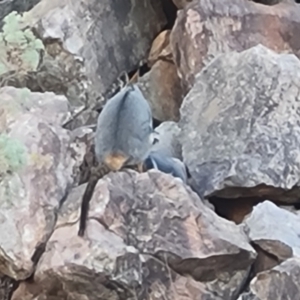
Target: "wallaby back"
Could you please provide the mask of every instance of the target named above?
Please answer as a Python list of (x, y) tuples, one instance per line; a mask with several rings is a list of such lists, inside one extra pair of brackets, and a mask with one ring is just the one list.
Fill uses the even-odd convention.
[(149, 152), (151, 145), (151, 135), (153, 130), (151, 110), (147, 101), (140, 90), (137, 85), (129, 85), (124, 88), (107, 102), (98, 118), (95, 140), (95, 151), (98, 162), (103, 163), (115, 170), (119, 170), (122, 166), (138, 164), (146, 158)]

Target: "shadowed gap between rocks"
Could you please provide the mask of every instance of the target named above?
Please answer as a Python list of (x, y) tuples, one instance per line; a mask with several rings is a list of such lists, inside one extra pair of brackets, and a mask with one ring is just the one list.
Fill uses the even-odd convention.
[[(283, 0), (250, 0), (256, 3), (259, 3), (264, 5), (271, 6), (278, 4), (281, 2), (283, 2)], [(294, 0), (296, 4), (297, 3), (300, 3), (300, 0)]]
[(281, 2), (283, 0), (252, 0), (253, 2), (262, 4), (270, 6), (275, 5)]
[(163, 30), (161, 31), (168, 29), (172, 29), (174, 25), (177, 15), (177, 8), (175, 4), (174, 5), (173, 0), (161, 0), (162, 4), (163, 10), (167, 19), (167, 24)]
[(242, 222), (245, 216), (249, 214), (254, 206), (266, 200), (272, 201), (274, 203), (279, 206), (291, 206), (298, 210), (300, 206), (299, 187), (294, 187), (288, 191), (283, 189), (265, 185), (262, 184), (251, 188), (241, 188), (235, 187), (225, 188), (207, 197), (210, 203), (214, 205), (216, 214), (224, 218), (233, 221), (238, 224)]
[(19, 282), (5, 275), (1, 275), (0, 273), (0, 299), (3, 300), (10, 300), (13, 293), (18, 287), (19, 286)]

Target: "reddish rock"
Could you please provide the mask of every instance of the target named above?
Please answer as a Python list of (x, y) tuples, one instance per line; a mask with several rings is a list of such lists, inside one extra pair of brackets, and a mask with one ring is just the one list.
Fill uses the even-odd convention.
[(300, 39), (298, 38), (300, 30), (300, 6), (295, 3), (282, 3), (272, 6), (263, 5), (247, 0), (196, 0), (178, 12), (178, 16), (170, 37), (173, 56), (183, 83), (187, 91), (193, 84), (195, 75), (217, 55), (235, 50), (240, 51), (253, 47), (259, 43), (277, 52), (289, 52), (300, 56)]
[(177, 73), (177, 69), (175, 65), (172, 61), (168, 61), (160, 59), (153, 66), (149, 72), (139, 79), (139, 85), (145, 97), (149, 102), (152, 111), (153, 117), (161, 121), (179, 121), (179, 111), (181, 103), (183, 98), (180, 79), (178, 77)]
[(162, 32), (161, 32), (155, 39), (152, 44), (148, 58), (148, 63), (149, 67), (153, 66), (155, 62), (161, 59), (169, 61), (173, 61), (173, 58), (170, 45), (170, 35), (171, 31), (170, 30), (166, 30)]

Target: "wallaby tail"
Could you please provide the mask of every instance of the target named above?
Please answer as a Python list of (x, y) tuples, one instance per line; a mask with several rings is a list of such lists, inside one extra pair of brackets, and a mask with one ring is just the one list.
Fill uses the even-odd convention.
[(87, 187), (83, 196), (81, 207), (80, 221), (78, 235), (82, 237), (84, 234), (86, 226), (86, 222), (88, 214), (89, 207), (89, 203), (93, 193), (95, 187), (98, 181), (97, 179), (94, 179), (89, 181)]
[(87, 218), (88, 217), (89, 203), (91, 199), (96, 185), (99, 179), (100, 179), (111, 171), (109, 167), (105, 165), (101, 165), (96, 168), (92, 168), (91, 173), (91, 178), (90, 178), (87, 186), (83, 196), (81, 205), (80, 222), (79, 227), (78, 236), (83, 236), (85, 231)]

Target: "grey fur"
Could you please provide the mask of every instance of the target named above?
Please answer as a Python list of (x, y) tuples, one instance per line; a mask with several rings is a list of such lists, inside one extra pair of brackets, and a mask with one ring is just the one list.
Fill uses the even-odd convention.
[(107, 154), (117, 153), (128, 157), (127, 165), (134, 165), (144, 160), (147, 156), (152, 143), (151, 139), (153, 130), (151, 110), (147, 101), (140, 90), (137, 85), (126, 85), (123, 89), (110, 99), (104, 107), (98, 118), (95, 140), (95, 151), (98, 162), (103, 162)]
[(147, 169), (153, 169), (153, 168), (165, 173), (170, 174), (175, 177), (180, 178), (181, 178), (184, 183), (188, 182), (187, 181), (187, 175), (184, 163), (182, 162), (178, 159), (167, 155), (162, 151), (152, 151), (148, 156), (146, 160), (145, 161), (145, 165)]

